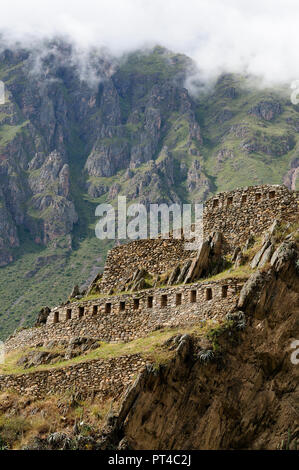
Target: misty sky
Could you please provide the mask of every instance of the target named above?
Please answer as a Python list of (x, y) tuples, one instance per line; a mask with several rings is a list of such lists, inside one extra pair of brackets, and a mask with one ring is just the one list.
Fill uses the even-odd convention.
[(178, 52), (186, 53), (196, 61), (202, 73), (207, 77), (215, 75), (220, 71), (242, 72), (246, 71), (258, 75), (271, 82), (288, 82), (299, 78), (299, 4), (298, 0), (115, 0), (10, 0), (2, 1), (0, 12), (0, 29), (12, 40), (16, 39), (26, 42), (35, 38), (57, 34), (65, 34), (83, 48), (90, 46), (105, 46), (115, 54), (131, 51), (135, 49), (159, 44)]

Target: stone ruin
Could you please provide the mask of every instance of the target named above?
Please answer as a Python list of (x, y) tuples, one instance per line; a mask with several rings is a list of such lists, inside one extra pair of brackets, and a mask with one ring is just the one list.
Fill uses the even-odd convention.
[[(184, 327), (202, 322), (224, 318), (228, 313), (236, 311), (242, 287), (248, 278), (234, 278), (227, 275), (225, 279), (213, 280), (210, 276), (224, 269), (224, 256), (231, 253), (231, 259), (237, 263), (240, 256), (240, 246), (250, 246), (250, 241), (268, 231), (276, 219), (292, 221), (298, 216), (298, 193), (278, 185), (263, 185), (219, 194), (208, 201), (205, 206), (203, 221), (204, 242), (198, 251), (184, 250), (184, 239), (173, 239), (142, 240), (115, 247), (109, 252), (103, 276), (98, 275), (88, 292), (96, 294), (90, 299), (79, 298), (77, 287), (73, 292), (75, 299), (52, 309), (42, 308), (35, 327), (20, 331), (9, 338), (5, 344), (7, 352), (23, 348), (43, 346), (47, 348), (52, 343), (61, 344), (77, 337), (91, 338), (107, 342), (127, 342), (147, 335), (151, 332), (166, 327)], [(81, 391), (99, 393), (103, 396), (120, 396), (136, 373), (145, 367), (144, 358), (137, 354), (123, 356), (113, 359), (98, 359), (48, 371), (37, 371), (31, 374), (11, 375), (0, 375), (0, 390), (11, 388), (21, 393), (28, 392), (34, 396), (41, 396), (46, 393), (65, 392), (71, 387), (77, 387), (79, 374)], [(252, 267), (260, 267), (271, 254), (271, 245), (266, 238), (260, 250), (252, 261)], [(149, 277), (156, 282), (152, 285), (146, 285)]]
[[(108, 341), (130, 340), (164, 325), (173, 326), (195, 323), (200, 319), (222, 316), (234, 307), (241, 288), (246, 279), (217, 281), (209, 282), (199, 279), (215, 274), (224, 268), (222, 254), (232, 253), (236, 258), (236, 247), (266, 231), (276, 218), (292, 220), (298, 213), (298, 191), (291, 191), (280, 185), (264, 185), (244, 188), (218, 194), (206, 202), (203, 217), (203, 225), (204, 241), (199, 251), (189, 251), (184, 249), (185, 240), (173, 238), (135, 241), (113, 248), (108, 254), (103, 276), (98, 276), (87, 293), (96, 293), (94, 300), (80, 300), (67, 303), (50, 311), (45, 308), (41, 313), (37, 324), (41, 326), (32, 330), (26, 337), (27, 344), (37, 344), (43, 336), (53, 338), (83, 333)], [(156, 281), (154, 285), (146, 286), (146, 276), (152, 276)]]

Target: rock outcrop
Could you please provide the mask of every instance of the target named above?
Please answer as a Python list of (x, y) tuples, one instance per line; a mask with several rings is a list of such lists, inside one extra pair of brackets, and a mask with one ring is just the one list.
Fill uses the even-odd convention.
[(296, 449), (298, 434), (298, 420), (294, 412), (298, 398), (298, 370), (290, 359), (290, 346), (293, 338), (298, 338), (299, 290), (298, 252), (290, 242), (281, 245), (272, 256), (271, 266), (267, 272), (254, 274), (243, 287), (238, 306), (244, 311), (229, 315), (229, 322), (235, 316), (239, 324), (241, 315), (248, 320), (234, 338), (233, 334), (219, 336), (221, 356), (215, 357), (206, 345), (201, 345), (186, 335), (176, 343), (176, 354), (171, 363), (158, 369), (146, 368), (127, 392), (112, 425), (108, 426), (103, 443), (120, 447), (125, 440), (128, 449), (275, 449), (284, 446), (282, 436), (287, 440), (289, 449)]

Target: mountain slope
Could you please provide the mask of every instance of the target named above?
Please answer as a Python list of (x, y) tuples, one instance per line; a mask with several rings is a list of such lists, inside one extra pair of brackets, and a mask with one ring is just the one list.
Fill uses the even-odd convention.
[(299, 108), (292, 105), (285, 90), (261, 90), (251, 86), (248, 78), (227, 75), (220, 77), (216, 85), (194, 97), (185, 88), (186, 79), (194, 67), (189, 58), (158, 47), (146, 53), (135, 53), (118, 60), (100, 51), (93, 51), (82, 59), (69, 44), (56, 40), (28, 50), (3, 48), (0, 57), (0, 78), (6, 85), (6, 103), (0, 106), (0, 283), (1, 296), (0, 319), (0, 337), (4, 337), (18, 326), (31, 324), (42, 304), (56, 304), (65, 298), (73, 284), (83, 284), (101, 268), (110, 243), (97, 240), (94, 234), (96, 205), (102, 202), (116, 202), (118, 195), (126, 195), (130, 200), (144, 203), (201, 201), (218, 191), (252, 184), (285, 182), (289, 187), (297, 188)]

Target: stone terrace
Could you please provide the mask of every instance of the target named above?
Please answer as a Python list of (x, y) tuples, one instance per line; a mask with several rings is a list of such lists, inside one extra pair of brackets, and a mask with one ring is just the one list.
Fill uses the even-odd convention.
[[(298, 215), (298, 191), (291, 191), (281, 185), (262, 185), (237, 189), (233, 191), (220, 193), (205, 202), (203, 216), (203, 235), (205, 240), (212, 233), (218, 231), (222, 233), (225, 251), (229, 253), (233, 252), (236, 245), (244, 244), (250, 235), (258, 236), (268, 229), (276, 218), (286, 219), (290, 220)], [(172, 269), (178, 264), (196, 256), (196, 251), (185, 250), (185, 241), (182, 235), (181, 239), (164, 239), (160, 238), (153, 240), (148, 239), (135, 241), (114, 248), (108, 252), (105, 268), (102, 279), (98, 285), (100, 292), (108, 293), (113, 289), (118, 290), (133, 275), (137, 268), (146, 270), (152, 274), (159, 274)]]
[(222, 281), (210, 281), (172, 287), (147, 289), (134, 294), (121, 294), (87, 301), (75, 302), (52, 310), (48, 318), (46, 325), (21, 331), (7, 340), (6, 345), (7, 351), (27, 346), (37, 346), (44, 345), (53, 340), (63, 340), (76, 336), (86, 336), (95, 337), (103, 341), (113, 342), (128, 341), (144, 336), (158, 328), (183, 326), (196, 324), (205, 319), (220, 318), (235, 307), (242, 286), (245, 281), (238, 279), (226, 279)]
[(261, 185), (242, 188), (229, 192), (220, 193), (208, 200), (205, 204), (203, 220), (204, 236), (207, 237), (211, 232), (216, 231), (221, 232), (226, 243), (227, 247), (227, 251), (232, 251), (236, 245), (240, 245), (244, 244), (250, 235), (260, 235), (269, 228), (275, 219), (281, 219), (290, 221), (298, 216), (299, 191), (291, 191), (283, 185)]

